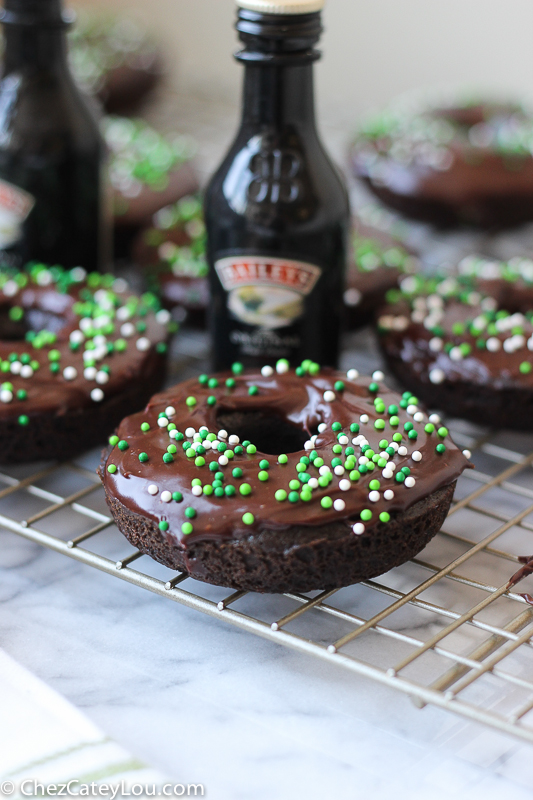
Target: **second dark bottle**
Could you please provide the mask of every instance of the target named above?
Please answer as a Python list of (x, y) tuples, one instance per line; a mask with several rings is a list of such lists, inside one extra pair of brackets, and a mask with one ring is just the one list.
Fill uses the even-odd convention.
[(241, 127), (228, 154), (208, 186), (205, 205), (212, 300), (210, 325), (212, 334), (214, 367), (222, 370), (238, 360), (247, 366), (261, 366), (285, 357), (295, 364), (309, 358), (323, 365), (336, 365), (338, 355), (349, 214), (348, 198), (344, 184), (320, 142), (315, 125), (313, 81), (313, 63), (320, 55), (314, 48), (322, 31), (320, 12), (324, 0), (299, 0), (290, 3), (265, 0), (239, 0), (237, 27), (244, 49), (235, 56), (246, 66)]

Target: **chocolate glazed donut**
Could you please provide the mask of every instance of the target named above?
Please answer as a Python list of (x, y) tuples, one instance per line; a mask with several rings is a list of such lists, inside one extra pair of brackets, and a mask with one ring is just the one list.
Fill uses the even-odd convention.
[(391, 371), (401, 382), (413, 388), (424, 403), (483, 425), (525, 430), (533, 430), (533, 262), (528, 259), (514, 259), (506, 264), (472, 257), (461, 262), (458, 277), (425, 278), (420, 276), (408, 276), (401, 281), (400, 289), (389, 293), (390, 304), (379, 311), (378, 322), (381, 347)]
[(260, 372), (245, 374), (237, 363), (233, 372), (193, 379), (155, 396), (143, 412), (124, 419), (111, 441), (99, 470), (110, 509), (118, 527), (133, 545), (165, 565), (210, 583), (262, 592), (306, 591), (344, 586), (382, 573), (417, 554), (440, 528), (451, 503), (456, 479), (470, 463), (435, 417), (432, 423), (408, 392), (402, 398), (382, 385), (380, 372), (365, 380), (352, 370), (345, 376), (307, 361), (294, 371), (282, 360), (275, 369), (266, 366)]
[(383, 203), (410, 217), (445, 227), (463, 223), (492, 228), (511, 226), (533, 219), (533, 160), (530, 148), (533, 130), (533, 119), (530, 113), (513, 104), (477, 103), (444, 107), (424, 107), (417, 113), (388, 111), (370, 121), (357, 137), (350, 154), (354, 172)]

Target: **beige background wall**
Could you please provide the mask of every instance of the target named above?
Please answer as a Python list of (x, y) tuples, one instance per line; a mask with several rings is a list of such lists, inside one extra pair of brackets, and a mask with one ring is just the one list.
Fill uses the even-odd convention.
[[(459, 86), (485, 87), (533, 97), (533, 0), (363, 0), (329, 0), (324, 15), (326, 31), (323, 41), (324, 59), (317, 68), (319, 101), (322, 111), (339, 122), (352, 124), (363, 111), (386, 102), (399, 92), (443, 82)], [(159, 35), (165, 44), (172, 67), (172, 80), (180, 91), (201, 93), (206, 96), (236, 101), (241, 71), (230, 56), (237, 43), (233, 27), (234, 0), (105, 0), (71, 0), (72, 5), (129, 10)]]

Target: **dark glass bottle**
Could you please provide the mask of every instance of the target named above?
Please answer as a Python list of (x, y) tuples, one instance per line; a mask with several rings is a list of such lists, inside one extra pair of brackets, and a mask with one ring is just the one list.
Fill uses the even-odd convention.
[(95, 114), (74, 83), (68, 67), (66, 33), (69, 21), (62, 11), (61, 0), (6, 0), (0, 19), (4, 25), (5, 43), (2, 76), (0, 83), (0, 261), (19, 267), (31, 259), (70, 267), (80, 265), (91, 271), (107, 266), (107, 247), (109, 242), (104, 187), (105, 150)]
[(314, 48), (322, 31), (320, 13), (278, 14), (239, 8), (236, 27), (244, 47), (235, 57), (245, 65), (242, 123), (235, 140), (207, 189), (205, 204), (211, 295), (210, 321), (214, 367), (222, 370), (238, 360), (247, 366), (261, 366), (285, 357), (294, 364), (309, 358), (323, 365), (335, 365), (338, 357), (349, 212), (348, 196), (342, 179), (323, 148), (315, 126), (313, 80), (313, 62), (321, 56)]

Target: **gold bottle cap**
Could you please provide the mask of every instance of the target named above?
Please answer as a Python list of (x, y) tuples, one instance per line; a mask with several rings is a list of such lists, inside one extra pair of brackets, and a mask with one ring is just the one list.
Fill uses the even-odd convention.
[(289, 15), (296, 14), (304, 14), (317, 12), (323, 9), (326, 0), (236, 0), (238, 7), (263, 13), (276, 14), (285, 14)]

